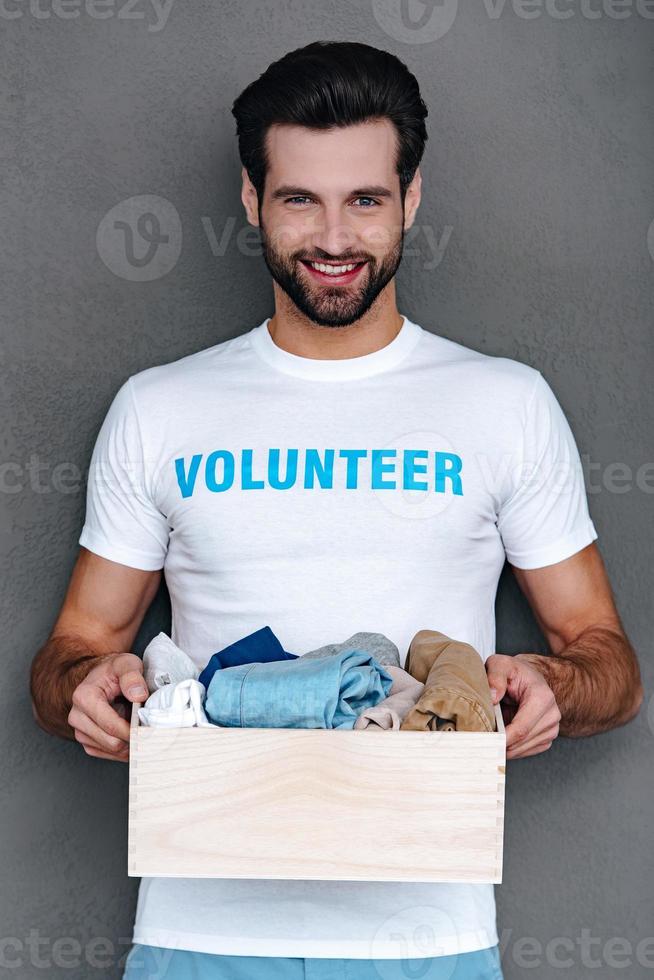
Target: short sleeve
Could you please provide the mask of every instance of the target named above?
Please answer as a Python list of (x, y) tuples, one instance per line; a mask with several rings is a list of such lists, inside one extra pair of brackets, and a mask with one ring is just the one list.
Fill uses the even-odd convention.
[(553, 392), (541, 374), (537, 373), (536, 380), (523, 422), (522, 445), (511, 465), (511, 479), (506, 496), (500, 505), (497, 523), (508, 561), (516, 567), (527, 569), (553, 564), (573, 555), (596, 539), (597, 534), (589, 513), (580, 456), (569, 424)]
[(78, 543), (91, 551), (110, 560), (144, 570), (156, 570), (163, 567), (168, 545), (169, 528), (166, 517), (156, 507), (147, 488), (150, 482), (131, 381), (129, 377), (115, 395), (98, 434), (90, 462), (86, 494), (86, 516)]

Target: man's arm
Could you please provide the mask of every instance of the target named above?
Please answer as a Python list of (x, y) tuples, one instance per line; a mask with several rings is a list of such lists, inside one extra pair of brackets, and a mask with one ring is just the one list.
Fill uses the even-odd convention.
[(81, 547), (60, 614), (48, 640), (35, 656), (30, 671), (30, 691), (35, 719), (46, 732), (81, 742), (89, 754), (116, 759), (125, 755), (125, 744), (129, 739), (129, 725), (125, 717), (125, 701), (143, 701), (147, 695), (140, 658), (128, 652), (144, 616), (156, 593), (161, 577), (161, 570), (145, 571), (109, 561)]
[(577, 737), (591, 735), (625, 724), (636, 716), (644, 698), (638, 661), (621, 624), (602, 559), (596, 544), (592, 543), (571, 557), (553, 565), (527, 570), (513, 567), (514, 573), (548, 642), (552, 655), (525, 653), (510, 657), (495, 654), (486, 661), (489, 683), (499, 691), (496, 701), (506, 695), (510, 714), (514, 706), (517, 710), (507, 729), (507, 749), (512, 748), (511, 757), (532, 754), (549, 746), (554, 725), (554, 711), (547, 699), (553, 694), (560, 717), (556, 734)]

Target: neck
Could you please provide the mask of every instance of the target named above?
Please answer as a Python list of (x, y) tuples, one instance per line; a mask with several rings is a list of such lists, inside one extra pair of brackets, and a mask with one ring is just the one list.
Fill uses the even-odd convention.
[(388, 345), (399, 333), (403, 320), (396, 307), (394, 283), (390, 283), (381, 293), (371, 308), (358, 320), (347, 326), (332, 327), (319, 325), (303, 314), (274, 282), (275, 312), (268, 324), (269, 333), (277, 346), (290, 353), (303, 357), (319, 359), (341, 359), (358, 357), (377, 351)]

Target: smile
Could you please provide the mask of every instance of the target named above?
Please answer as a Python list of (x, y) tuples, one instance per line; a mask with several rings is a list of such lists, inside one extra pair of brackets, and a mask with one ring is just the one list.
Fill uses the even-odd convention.
[(305, 268), (317, 279), (324, 282), (328, 279), (339, 283), (351, 281), (357, 276), (359, 272), (367, 263), (363, 262), (337, 264), (302, 260), (301, 261)]

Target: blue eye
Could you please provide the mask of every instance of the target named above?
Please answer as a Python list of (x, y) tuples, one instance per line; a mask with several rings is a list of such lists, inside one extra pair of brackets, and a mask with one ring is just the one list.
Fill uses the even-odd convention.
[[(372, 206), (377, 206), (380, 202), (371, 197), (361, 196), (353, 200), (360, 202), (368, 202), (360, 206), (366, 209)], [(301, 205), (312, 201), (312, 198), (305, 196), (293, 196), (285, 200), (285, 203), (289, 204), (293, 204), (297, 203)]]

